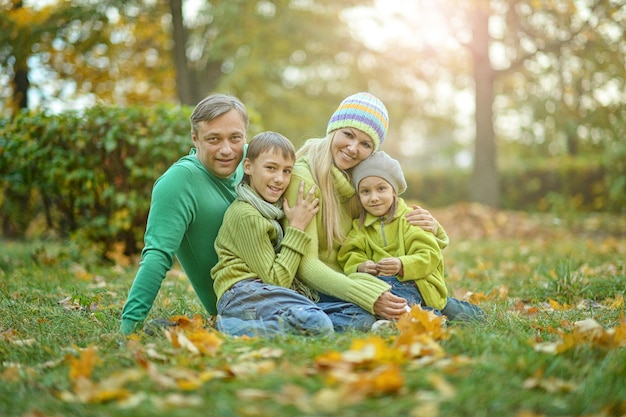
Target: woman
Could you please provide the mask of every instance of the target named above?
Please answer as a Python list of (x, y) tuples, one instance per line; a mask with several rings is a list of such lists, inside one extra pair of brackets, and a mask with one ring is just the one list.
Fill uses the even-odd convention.
[[(297, 275), (305, 284), (319, 293), (318, 304), (331, 318), (337, 332), (352, 328), (367, 331), (376, 320), (376, 315), (386, 319), (397, 319), (405, 310), (407, 304), (406, 300), (391, 293), (389, 285), (366, 273), (343, 274), (337, 259), (338, 250), (351, 227), (352, 219), (358, 215), (358, 200), (350, 178), (351, 170), (378, 149), (385, 139), (388, 128), (388, 113), (383, 103), (370, 93), (360, 92), (345, 98), (329, 120), (326, 137), (308, 140), (296, 154), (297, 160), (292, 173), (292, 181), (285, 195), (291, 205), (297, 201), (299, 185), (304, 180), (306, 191), (315, 186), (320, 209), (305, 231), (311, 238), (311, 243), (300, 264)], [(438, 232), (438, 222), (425, 210), (416, 207), (407, 217), (410, 222), (434, 233)]]

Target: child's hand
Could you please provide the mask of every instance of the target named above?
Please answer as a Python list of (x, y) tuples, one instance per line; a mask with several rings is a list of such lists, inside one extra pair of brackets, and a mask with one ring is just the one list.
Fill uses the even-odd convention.
[(402, 270), (402, 261), (398, 258), (382, 258), (376, 265), (377, 275), (384, 276), (394, 276), (399, 274)]
[(373, 275), (377, 275), (377, 269), (376, 265), (373, 261), (369, 260), (358, 265), (357, 270), (357, 272), (361, 272), (366, 273)]
[(283, 208), (286, 217), (288, 221), (288, 225), (295, 228), (303, 231), (310, 223), (319, 209), (319, 199), (315, 197), (315, 185), (310, 189), (305, 198), (304, 193), (304, 183), (303, 180), (300, 184), (298, 196), (295, 206), (291, 208), (288, 203), (287, 199), (284, 199)]

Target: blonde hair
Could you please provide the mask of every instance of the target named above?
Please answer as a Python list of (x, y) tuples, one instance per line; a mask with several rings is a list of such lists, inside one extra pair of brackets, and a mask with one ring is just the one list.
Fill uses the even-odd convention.
[[(340, 214), (341, 204), (340, 199), (333, 180), (332, 168), (335, 167), (331, 147), (334, 132), (330, 132), (325, 138), (309, 139), (303, 145), (296, 153), (296, 160), (302, 156), (307, 156), (313, 179), (318, 187), (321, 194), (322, 208), (322, 223), (325, 234), (328, 255), (332, 254), (331, 253), (334, 241), (341, 243), (346, 238), (341, 229)], [(350, 201), (350, 210), (354, 218), (358, 210), (358, 197), (356, 193)]]

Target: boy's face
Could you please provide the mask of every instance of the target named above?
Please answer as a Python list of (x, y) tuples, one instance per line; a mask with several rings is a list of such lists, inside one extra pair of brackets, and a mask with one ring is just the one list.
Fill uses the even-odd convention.
[(266, 151), (262, 153), (253, 161), (247, 158), (244, 161), (244, 171), (250, 178), (250, 186), (266, 201), (273, 204), (277, 202), (281, 197), (290, 183), (291, 175), (293, 170), (294, 160), (290, 158), (285, 158), (279, 149)]
[(361, 204), (367, 212), (375, 216), (383, 216), (388, 213), (394, 201), (395, 193), (393, 188), (387, 181), (382, 178), (374, 176), (370, 176), (362, 179), (359, 184), (358, 189), (358, 193)]

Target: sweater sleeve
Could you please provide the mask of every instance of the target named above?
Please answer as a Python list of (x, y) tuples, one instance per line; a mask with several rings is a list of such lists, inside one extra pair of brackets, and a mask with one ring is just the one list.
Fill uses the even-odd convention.
[(183, 178), (188, 172), (183, 168), (174, 168), (157, 180), (153, 189), (140, 265), (132, 285), (122, 313), (121, 331), (125, 334), (129, 334), (140, 329), (150, 310), (160, 289), (162, 282), (172, 265), (176, 251), (179, 247), (192, 216), (193, 195), (190, 183)]
[[(310, 238), (311, 242), (304, 254), (299, 266), (297, 275), (301, 281), (316, 291), (330, 295), (355, 304), (372, 313), (374, 304), (382, 293), (389, 290), (390, 286), (377, 278), (365, 273), (355, 273), (348, 276), (326, 265), (319, 257), (319, 245), (318, 232), (321, 228), (322, 206), (323, 202), (318, 190), (316, 188), (316, 197), (320, 198), (320, 209), (305, 231)], [(294, 171), (290, 184), (285, 194), (290, 205), (294, 205), (297, 199), (300, 181), (305, 181), (305, 193), (314, 185), (312, 180), (299, 175)]]

